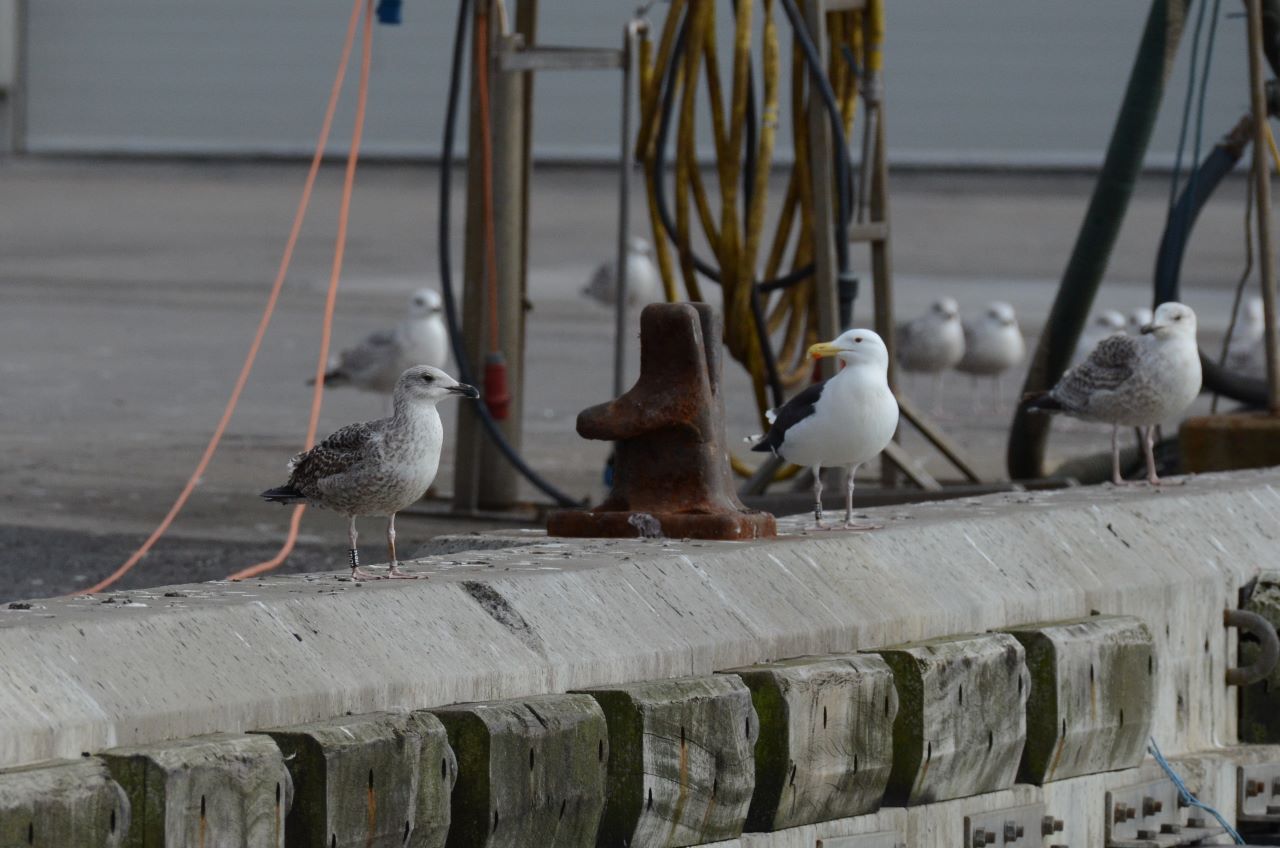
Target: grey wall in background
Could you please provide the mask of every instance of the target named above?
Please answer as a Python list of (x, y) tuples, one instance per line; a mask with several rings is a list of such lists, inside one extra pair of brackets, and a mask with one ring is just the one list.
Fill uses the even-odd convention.
[[(27, 148), (33, 152), (301, 154), (312, 150), (350, 7), (346, 0), (28, 0)], [(925, 0), (889, 0), (886, 56), (891, 159), (897, 163), (1090, 165), (1100, 161), (1149, 5), (1135, 0), (929, 2)], [(404, 0), (404, 26), (377, 28), (366, 146), (370, 154), (431, 155), (438, 152), (456, 3)], [(546, 73), (537, 84), (536, 152), (543, 159), (603, 159), (617, 155), (618, 81), (614, 72)], [(1220, 18), (1205, 124), (1209, 145), (1248, 108), (1243, 19)], [(541, 41), (549, 44), (616, 45), (633, 2), (542, 0)], [(1190, 24), (1152, 147), (1151, 164), (1168, 164), (1175, 149), (1190, 50)], [(348, 102), (335, 129), (335, 150), (344, 149), (352, 113)], [(726, 31), (728, 2), (719, 3), (721, 29)], [(784, 133), (778, 151), (785, 157), (790, 145)], [(1222, 12), (1238, 12), (1239, 3), (1225, 3)], [(354, 64), (346, 91), (354, 96)]]

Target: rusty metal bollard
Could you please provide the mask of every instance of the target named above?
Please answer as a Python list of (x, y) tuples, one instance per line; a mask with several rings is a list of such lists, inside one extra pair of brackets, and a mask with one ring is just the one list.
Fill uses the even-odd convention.
[(619, 399), (586, 409), (578, 415), (577, 430), (583, 438), (615, 441), (614, 487), (604, 502), (594, 509), (553, 512), (548, 521), (548, 535), (571, 537), (657, 537), (738, 540), (776, 536), (775, 516), (746, 508), (737, 497), (725, 449), (724, 402), (721, 392), (721, 320), (707, 303), (649, 304), (641, 315), (641, 374), (636, 384)]

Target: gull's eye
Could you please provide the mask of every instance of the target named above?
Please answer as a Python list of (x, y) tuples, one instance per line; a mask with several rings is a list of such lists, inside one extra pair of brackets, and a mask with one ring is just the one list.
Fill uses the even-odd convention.
[(428, 382), (429, 383), (434, 381), (434, 377), (430, 374), (424, 374), (422, 378), (424, 382)]
[(1181, 315), (1175, 315), (1174, 318), (1175, 321), (1179, 321), (1183, 319)]
[(863, 341), (862, 337), (855, 337), (854, 340), (855, 343), (860, 343)]

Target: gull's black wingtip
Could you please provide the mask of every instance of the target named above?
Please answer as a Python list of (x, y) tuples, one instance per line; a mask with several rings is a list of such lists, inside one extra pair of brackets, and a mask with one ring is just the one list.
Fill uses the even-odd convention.
[(1026, 413), (1051, 413), (1064, 411), (1063, 405), (1048, 392), (1033, 392), (1025, 394), (1020, 403), (1020, 410)]
[(306, 496), (291, 486), (286, 485), (266, 490), (260, 494), (261, 497), (268, 502), (287, 504), (302, 503), (306, 501)]

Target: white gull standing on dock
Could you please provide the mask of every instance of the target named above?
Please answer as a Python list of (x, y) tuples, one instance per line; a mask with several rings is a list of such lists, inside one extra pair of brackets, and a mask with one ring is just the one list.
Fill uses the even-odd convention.
[(405, 368), (421, 364), (442, 367), (447, 363), (449, 351), (449, 336), (442, 314), (441, 296), (432, 289), (424, 288), (414, 292), (409, 301), (406, 317), (393, 328), (372, 333), (355, 346), (342, 351), (325, 374), (325, 387), (351, 386), (365, 390), (384, 394), (391, 391)]
[(1025, 342), (1017, 323), (1015, 311), (1010, 304), (998, 301), (989, 304), (982, 314), (964, 322), (964, 356), (956, 367), (958, 371), (972, 375), (976, 386), (978, 378), (982, 376), (993, 377), (997, 404), (1001, 401), (1001, 377), (1005, 372), (1021, 363), (1025, 354)]
[(927, 373), (933, 375), (932, 402), (936, 407), (941, 387), (942, 375), (960, 362), (965, 353), (965, 340), (957, 303), (952, 297), (942, 297), (933, 302), (928, 311), (914, 319), (899, 325), (896, 330), (896, 357), (903, 370), (910, 373)]
[(898, 423), (898, 405), (887, 383), (888, 351), (881, 338), (870, 330), (854, 329), (845, 332), (831, 342), (813, 345), (808, 352), (814, 359), (835, 355), (845, 367), (832, 377), (809, 387), (791, 399), (776, 412), (769, 431), (751, 450), (770, 452), (794, 464), (812, 468), (814, 477), (815, 519), (818, 527), (823, 528), (821, 467), (843, 466), (847, 469), (845, 527), (849, 529), (875, 529), (853, 524), (852, 503), (857, 468), (880, 453), (892, 438)]
[(1153, 430), (1157, 424), (1183, 412), (1194, 400), (1201, 389), (1201, 371), (1196, 336), (1196, 315), (1189, 306), (1171, 301), (1156, 308), (1152, 322), (1144, 327), (1138, 337), (1117, 333), (1102, 340), (1084, 362), (1068, 371), (1051, 390), (1024, 399), (1027, 411), (1055, 413), (1112, 424), (1112, 479), (1118, 486), (1124, 482), (1120, 473), (1118, 431), (1120, 426), (1142, 427), (1148, 483), (1159, 484), (1153, 452)]
[(356, 522), (358, 516), (388, 516), (387, 536), (390, 560), (388, 577), (411, 577), (399, 571), (395, 545), (394, 514), (420, 499), (436, 477), (443, 441), (443, 426), (436, 407), (439, 400), (458, 395), (475, 399), (479, 393), (474, 387), (460, 383), (438, 368), (419, 364), (404, 371), (395, 385), (391, 417), (344, 427), (307, 451), (298, 454), (289, 462), (290, 477), (285, 485), (262, 492), (264, 500), (285, 504), (305, 503), (338, 512), (349, 519), (350, 563), (354, 579), (372, 579), (359, 565)]

